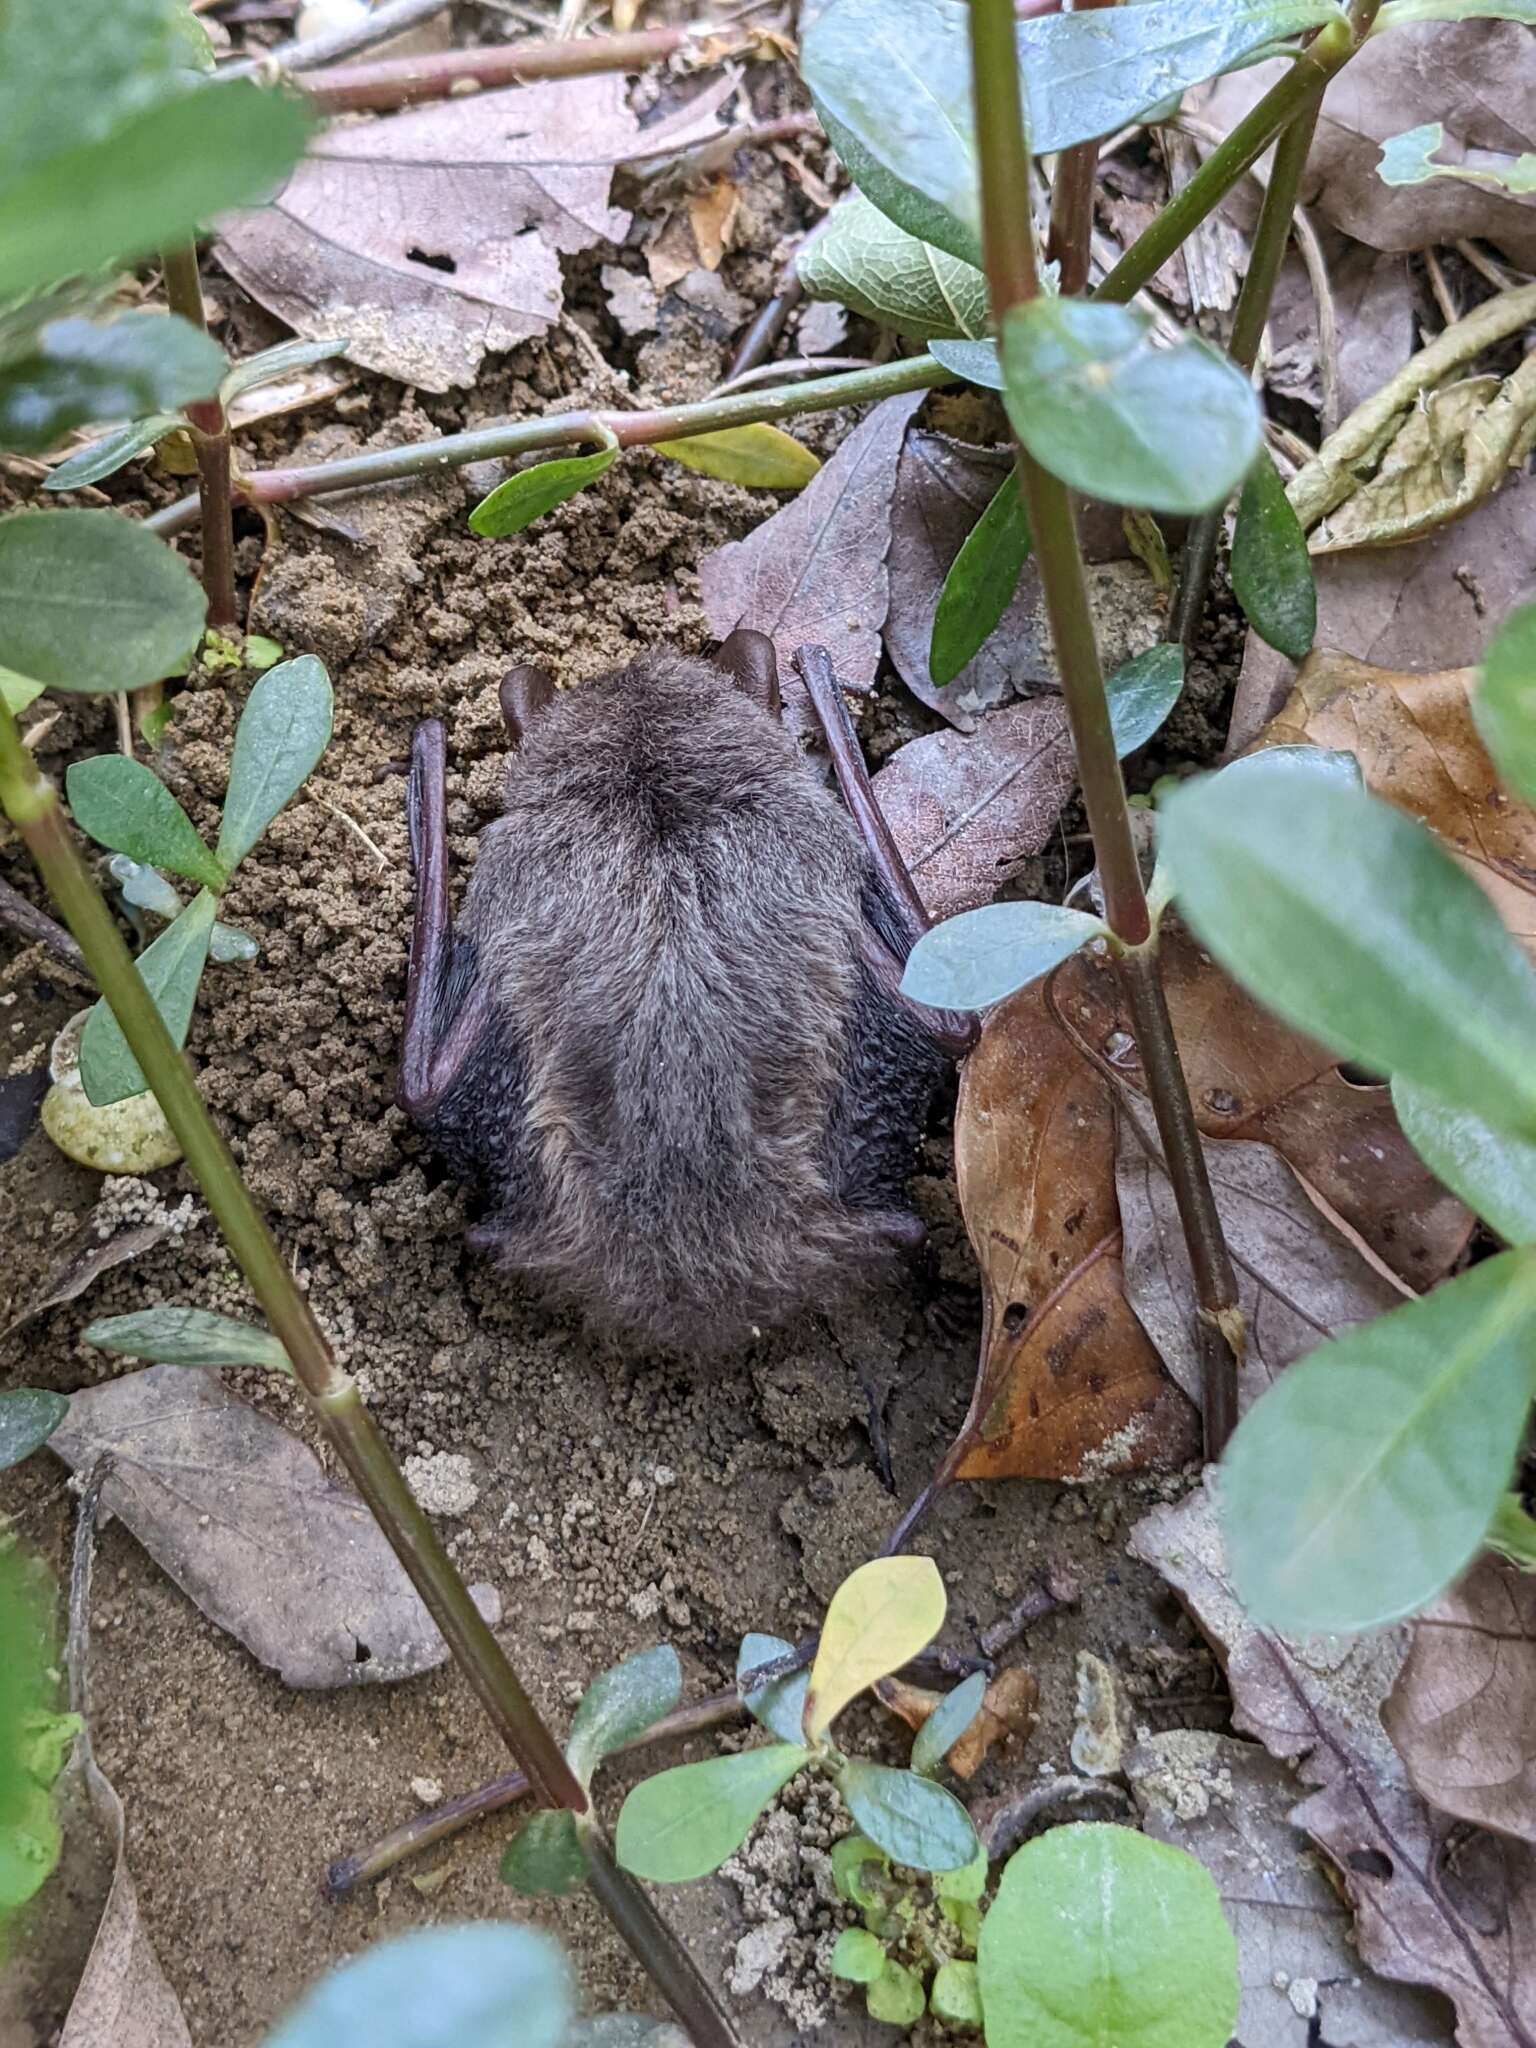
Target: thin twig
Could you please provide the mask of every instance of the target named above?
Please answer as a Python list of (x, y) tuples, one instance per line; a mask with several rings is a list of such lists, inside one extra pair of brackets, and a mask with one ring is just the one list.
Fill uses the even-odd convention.
[(641, 71), (672, 58), (704, 32), (690, 24), (567, 41), (526, 42), (377, 60), (371, 63), (333, 67), (308, 73), (302, 81), (306, 94), (324, 111), (390, 110), (448, 98), (469, 91), (499, 89), (533, 81), (616, 71)]
[(41, 943), (66, 965), (89, 978), (89, 972), (82, 952), (70, 934), (48, 914), (35, 906), (10, 884), (0, 878), (0, 924), (15, 930), (29, 941)]
[(1425, 248), (1423, 255), (1432, 293), (1435, 299), (1446, 327), (1454, 326), (1461, 316), (1451, 294), (1443, 269), (1433, 248)]
[(258, 57), (242, 60), (217, 70), (216, 80), (255, 78), (274, 85), (285, 76), (325, 65), (374, 47), (443, 13), (452, 0), (387, 0), (363, 20), (345, 27), (278, 45)]

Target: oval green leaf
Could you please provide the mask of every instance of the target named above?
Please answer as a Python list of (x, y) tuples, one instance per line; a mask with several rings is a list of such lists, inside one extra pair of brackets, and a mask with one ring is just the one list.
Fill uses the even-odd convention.
[[(177, 316), (138, 312), (106, 323), (70, 317), (45, 324), (20, 356), (0, 368), (0, 447), (27, 453), (52, 447), (73, 429), (96, 422), (126, 419), (142, 423), (142, 415), (159, 415), (215, 392), (226, 362), (222, 351), (208, 336)], [(59, 467), (83, 483), (94, 479), (83, 473), (88, 457), (108, 444), (100, 441)], [(49, 489), (73, 488), (59, 482), (57, 470), (47, 479)], [(109, 442), (137, 429), (123, 428)], [(95, 468), (92, 475), (110, 474), (108, 468)]]
[(934, 1976), (930, 1992), (930, 2008), (936, 2019), (951, 2026), (978, 2029), (982, 2026), (983, 2017), (977, 1964), (963, 1959), (952, 1959), (941, 1964)]
[(911, 1754), (911, 1770), (926, 1775), (937, 1770), (950, 1750), (972, 1724), (982, 1708), (987, 1682), (985, 1672), (976, 1672), (966, 1679), (946, 1696), (917, 1732)]
[(291, 1374), (291, 1364), (282, 1343), (265, 1328), (195, 1307), (168, 1305), (94, 1321), (83, 1332), (83, 1341), (112, 1355), (138, 1358), (154, 1363), (209, 1367), (250, 1366)]
[(1514, 612), (1505, 621), (1488, 648), (1472, 702), (1472, 715), (1480, 736), (1505, 783), (1528, 802), (1536, 803), (1536, 607), (1533, 603)]
[(253, 686), (237, 729), (216, 856), (229, 873), (251, 849), (281, 809), (302, 786), (326, 748), (332, 732), (333, 693), (324, 665), (314, 656), (300, 656), (269, 669)]
[(977, 1960), (988, 2048), (1084, 2048), (1088, 2042), (1123, 2048), (1225, 2048), (1236, 2027), (1239, 1999), (1237, 1948), (1213, 1880), (1192, 1856), (1127, 1828), (1106, 1824), (1074, 1824), (1053, 1828), (1015, 1852), (981, 1929)]
[(1440, 1592), (1475, 1555), (1509, 1481), (1536, 1381), (1536, 1252), (1507, 1250), (1414, 1301), (1329, 1342), (1286, 1371), (1243, 1418), (1222, 1462), (1220, 1501), (1233, 1582), (1246, 1609), (1260, 1623), (1292, 1635), (1354, 1632), (1410, 1614)]
[(19, 512), (0, 521), (0, 665), (46, 688), (111, 693), (131, 690), (185, 671), (201, 637), (207, 601), (187, 565), (156, 535), (114, 511), (50, 510)]
[(1536, 1520), (1526, 1510), (1520, 1495), (1511, 1492), (1503, 1496), (1485, 1535), (1485, 1544), (1524, 1572), (1536, 1571)]
[(583, 1696), (572, 1723), (567, 1746), (568, 1762), (585, 1787), (602, 1758), (638, 1740), (650, 1727), (677, 1706), (681, 1696), (682, 1674), (676, 1651), (669, 1646), (661, 1646), (630, 1657), (598, 1677)]
[(942, 1579), (931, 1558), (919, 1555), (878, 1558), (858, 1568), (837, 1588), (828, 1607), (812, 1669), (803, 1718), (806, 1741), (818, 1744), (837, 1716), (860, 1691), (901, 1666), (931, 1641), (942, 1627), (947, 1605)]
[(574, 1814), (567, 1810), (535, 1812), (522, 1822), (503, 1854), (499, 1868), (500, 1882), (526, 1896), (565, 1896), (585, 1884), (587, 1872)]
[(1442, 1183), (1467, 1204), (1507, 1242), (1514, 1245), (1536, 1243), (1536, 1141), (1495, 1127), (1470, 1111), (1444, 1102), (1398, 1075), (1392, 1083), (1393, 1102), (1400, 1125), (1417, 1153)]
[(922, 1979), (915, 1971), (893, 1959), (888, 1959), (879, 1977), (866, 1988), (866, 2008), (871, 2018), (883, 2024), (905, 2029), (913, 2027), (922, 2016), (926, 2004)]
[(44, 1444), (67, 1415), (69, 1404), (67, 1397), (52, 1391), (26, 1387), (0, 1392), (0, 1472), (18, 1463)]
[[(744, 1704), (755, 1719), (783, 1742), (798, 1743), (801, 1739), (805, 1697), (809, 1684), (809, 1669), (802, 1669), (740, 1693)], [(745, 1677), (754, 1669), (793, 1654), (794, 1645), (771, 1635), (750, 1633), (743, 1640), (737, 1661), (736, 1676), (739, 1690)]]
[(1245, 479), (1239, 504), (1231, 555), (1233, 590), (1247, 619), (1262, 640), (1295, 662), (1303, 661), (1315, 642), (1317, 619), (1316, 589), (1305, 534), (1272, 460), (1264, 450)]
[(578, 493), (605, 473), (620, 453), (617, 443), (588, 455), (555, 459), (537, 464), (514, 474), (477, 504), (469, 516), (470, 530), (483, 537), (506, 537), (517, 533)]
[(379, 1943), (327, 1975), (268, 2037), (264, 2048), (561, 2048), (571, 2021), (573, 2006), (568, 1970), (556, 1941), (528, 1927), (478, 1924), (427, 1928)]
[(990, 337), (979, 340), (935, 340), (929, 344), (929, 353), (958, 378), (987, 389), (1001, 391), (1004, 387), (1004, 374), (995, 341)]
[(920, 937), (908, 958), (900, 986), (905, 995), (932, 1008), (984, 1010), (1034, 981), (1091, 940), (1108, 932), (1104, 922), (1092, 914), (1040, 902), (1024, 901), (988, 905), (947, 918)]
[(1184, 650), (1179, 643), (1164, 641), (1127, 660), (1108, 680), (1106, 689), (1117, 756), (1123, 759), (1153, 737), (1175, 706), (1184, 684)]
[(862, 1928), (849, 1927), (842, 1930), (835, 1944), (829, 1965), (830, 1973), (841, 1980), (866, 1984), (874, 1982), (884, 1970), (887, 1958), (884, 1946), (875, 1935)]
[(345, 338), (282, 342), (231, 367), (219, 388), (219, 398), (227, 406), (248, 390), (343, 354), (348, 344)]
[(1010, 472), (963, 542), (945, 578), (934, 617), (929, 656), (931, 681), (941, 687), (951, 682), (976, 655), (997, 626), (1013, 598), (1032, 544), (1028, 516), (1016, 473)]
[(168, 869), (218, 893), (226, 885), (226, 872), (203, 841), (180, 803), (148, 767), (121, 754), (96, 756), (70, 765), (66, 775), (66, 792), (77, 823), (94, 841), (145, 866)]
[(896, 1863), (931, 1872), (944, 1872), (968, 1867), (977, 1855), (979, 1842), (965, 1807), (943, 1787), (916, 1772), (889, 1768), (860, 1758), (850, 1758), (837, 1776), (838, 1788), (859, 1828)]
[(822, 466), (818, 456), (783, 430), (769, 423), (752, 423), (744, 426), (652, 444), (656, 451), (697, 472), (747, 488), (787, 490), (800, 490), (813, 479)]
[(70, 491), (110, 475), (165, 436), (186, 426), (185, 415), (158, 413), (136, 421), (101, 437), (55, 467), (44, 481), (44, 489), (55, 492)]
[(615, 1833), (615, 1853), (621, 1866), (644, 1880), (659, 1883), (689, 1882), (713, 1872), (740, 1846), (763, 1810), (788, 1781), (811, 1760), (812, 1752), (805, 1747), (777, 1743), (700, 1763), (676, 1767), (648, 1778), (630, 1792), (621, 1810)]
[(1260, 447), (1261, 417), (1254, 391), (1233, 364), (1198, 337), (1188, 337), (1171, 347), (1154, 347), (1152, 320), (1134, 308), (1074, 299), (1040, 298), (1010, 311), (1003, 326), (1002, 349), (1007, 410), (1022, 443), (1042, 466), (1077, 490), (1115, 503), (1190, 515), (1220, 506), (1253, 463)]
[(1489, 902), (1425, 828), (1368, 794), (1261, 754), (1244, 761), (1240, 775), (1213, 775), (1173, 793), (1161, 812), (1160, 852), (1182, 911), (1202, 943), (1263, 1002), (1295, 1027), (1388, 1078), (1400, 1076), (1503, 1127), (1536, 1138), (1536, 976)]
[[(216, 898), (202, 889), (138, 959), (135, 966), (177, 1047), (184, 1045), (206, 959), (215, 916)], [(80, 1048), (80, 1078), (87, 1100), (97, 1108), (143, 1092), (147, 1084), (111, 1011), (103, 999), (94, 1006), (82, 1032)]]
[(795, 268), (809, 296), (836, 301), (897, 332), (918, 339), (983, 337), (989, 324), (986, 280), (979, 270), (905, 231), (857, 192), (834, 209), (825, 232), (807, 245)]

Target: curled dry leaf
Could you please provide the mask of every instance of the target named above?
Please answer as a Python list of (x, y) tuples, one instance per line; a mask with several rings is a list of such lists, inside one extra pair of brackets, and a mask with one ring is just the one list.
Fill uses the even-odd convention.
[[(1021, 1665), (1004, 1668), (988, 1683), (975, 1719), (948, 1751), (944, 1760), (946, 1769), (963, 1780), (969, 1780), (999, 1743), (1011, 1758), (1021, 1754), (1038, 1720), (1039, 1686), (1030, 1672)], [(873, 1687), (876, 1697), (916, 1733), (943, 1703), (946, 1695), (894, 1678), (884, 1678)]]
[(812, 719), (791, 659), (796, 648), (807, 643), (826, 645), (843, 688), (862, 692), (874, 684), (890, 590), (885, 548), (899, 457), (907, 425), (925, 394), (920, 392), (885, 399), (849, 435), (804, 491), (743, 539), (714, 550), (700, 562), (700, 588), (711, 632), (721, 640), (739, 625), (762, 631), (774, 639), (787, 719), (802, 730)]
[[(1373, 37), (1330, 86), (1308, 161), (1302, 195), (1332, 225), (1373, 249), (1402, 251), (1428, 248), (1471, 236), (1490, 240), (1522, 269), (1536, 268), (1536, 210), (1498, 189), (1447, 178), (1408, 188), (1385, 186), (1377, 175), (1382, 143), (1425, 113), (1444, 123), (1446, 142), (1440, 154), (1444, 162), (1506, 162), (1531, 147), (1530, 109), (1536, 98), (1536, 38), (1520, 22), (1473, 19), (1398, 27)], [(1287, 68), (1281, 59), (1227, 75), (1210, 90), (1201, 112), (1227, 132)]]
[[(361, 1499), (325, 1475), (314, 1453), (276, 1423), (233, 1395), (213, 1376), (191, 1368), (158, 1365), (78, 1393), (50, 1445), (73, 1469), (89, 1469), (107, 1452), (115, 1460), (102, 1499), (203, 1612), (295, 1688), (318, 1688), (393, 1681), (439, 1667), (449, 1653), (399, 1562)], [(493, 1623), (500, 1618), (499, 1598), (488, 1588), (478, 1588), (477, 1602)]]
[(104, 1272), (138, 1257), (160, 1243), (174, 1225), (169, 1213), (147, 1223), (123, 1225), (104, 1204), (92, 1215), (66, 1255), (44, 1283), (40, 1294), (13, 1317), (0, 1335), (7, 1337), (50, 1309), (78, 1298)]
[(1441, 1812), (1536, 1843), (1536, 1633), (1536, 1578), (1497, 1558), (1485, 1555), (1460, 1582), (1417, 1619), (1408, 1658), (1383, 1711), (1384, 1722), (1417, 1791)]
[(1147, 1834), (1196, 1856), (1215, 1880), (1238, 1945), (1241, 2002), (1236, 2035), (1245, 2048), (1310, 2048), (1317, 2040), (1345, 2048), (1452, 2048), (1453, 2010), (1441, 1996), (1364, 1973), (1352, 1942), (1349, 1913), (1290, 1814), (1299, 1793), (1292, 1771), (1256, 1744), (1200, 1730), (1179, 1730), (1146, 1738), (1128, 1759), (1128, 1776)]
[(1048, 697), (991, 711), (972, 734), (940, 732), (909, 741), (874, 778), (874, 791), (930, 916), (938, 920), (990, 902), (1028, 859), (1048, 845), (1076, 783), (1076, 768), (1064, 703)]
[(1321, 649), (1303, 665), (1290, 698), (1256, 743), (1258, 747), (1300, 744), (1353, 752), (1370, 789), (1430, 826), (1491, 898), (1502, 918), (1530, 950), (1536, 950), (1536, 810), (1506, 795), (1471, 721), (1470, 696), (1476, 673), (1472, 668), (1422, 674), (1395, 674)]
[(1232, 1590), (1209, 1483), (1175, 1508), (1154, 1509), (1132, 1532), (1131, 1550), (1168, 1580), (1222, 1658), (1233, 1700), (1235, 1727), (1256, 1734), (1273, 1756), (1294, 1762), (1304, 1783), (1317, 1788), (1291, 1816), (1326, 1854), (1355, 1916), (1358, 1951), (1384, 1978), (1443, 1991), (1457, 2006), (1459, 2048), (1502, 2048), (1536, 2039), (1536, 1858), (1530, 1846), (1437, 1816), (1412, 1788), (1382, 1725), (1381, 1708), (1402, 1665), (1408, 1630), (1403, 1626), (1352, 1639), (1322, 1638), (1303, 1644), (1266, 1634), (1247, 1621)]
[[(252, 296), (303, 336), (347, 333), (349, 360), (438, 393), (473, 382), (482, 356), (546, 331), (560, 316), (563, 300), (560, 257), (625, 238), (630, 216), (608, 204), (613, 168), (633, 152), (641, 131), (622, 78), (611, 74), (531, 83), (507, 92), (477, 94), (325, 131), (271, 204), (226, 220), (218, 250), (223, 265)], [(680, 147), (719, 132), (717, 109), (735, 88), (729, 79), (709, 87), (662, 128), (645, 131), (647, 149), (665, 137)]]

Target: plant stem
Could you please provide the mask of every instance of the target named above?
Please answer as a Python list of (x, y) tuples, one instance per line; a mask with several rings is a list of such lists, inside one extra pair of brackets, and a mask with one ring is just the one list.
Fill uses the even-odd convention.
[(615, 71), (638, 71), (666, 61), (694, 41), (700, 31), (687, 25), (557, 41), (491, 45), (472, 49), (379, 59), (372, 62), (313, 71), (298, 81), (308, 96), (327, 112), (396, 109), (446, 98), (468, 90), (492, 90), (531, 81)]
[(736, 2036), (729, 2018), (643, 1887), (619, 1866), (604, 1835), (594, 1822), (577, 1829), (591, 1888), (614, 1927), (665, 1996), (690, 2037), (693, 2048), (737, 2048)]
[[(1201, 1149), (1182, 1141), (1196, 1126), (1157, 970), (1150, 915), (1138, 863), (1093, 626), (1071, 495), (1064, 484), (1041, 467), (1020, 444), (1019, 469), (1106, 908), (1137, 1029), (1140, 1051), (1187, 1238), (1203, 1325), (1230, 1319), (1238, 1296)], [(1028, 158), (1010, 0), (971, 0), (970, 23), (984, 246), (994, 326), (1001, 335), (1011, 314), (1039, 290), (1032, 227), (1026, 203)], [(1216, 1458), (1224, 1445), (1236, 1399), (1232, 1360), (1222, 1361), (1226, 1387), (1212, 1389), (1205, 1416), (1207, 1455)]]
[[(1323, 103), (1321, 94), (1295, 114), (1278, 143), (1235, 312), (1228, 352), (1232, 360), (1248, 376), (1253, 371), (1295, 214), (1302, 179)], [(1225, 510), (1224, 505), (1212, 508), (1192, 522), (1182, 551), (1180, 584), (1167, 638), (1191, 645), (1202, 619)]]
[[(567, 412), (457, 434), (317, 465), (253, 472), (241, 478), (241, 495), (258, 506), (428, 474), (474, 462), (587, 443), (599, 446), (610, 433), (622, 447), (638, 446), (760, 422), (770, 422), (956, 381), (953, 373), (927, 354), (781, 388), (737, 393), (655, 411)], [(184, 500), (149, 517), (144, 523), (166, 537), (182, 530), (195, 514), (195, 500)]]
[[(1365, 30), (1354, 30), (1341, 19), (1329, 22), (1296, 58), (1291, 69), (1246, 115), (1122, 257), (1092, 296), (1125, 303), (1144, 287), (1301, 110), (1319, 99), (1330, 78), (1354, 55)], [(1368, 0), (1371, 17), (1376, 7)]]
[[(208, 601), (208, 625), (228, 629), (237, 624), (233, 552), (230, 443), (224, 407), (216, 397), (188, 405), (185, 410), (191, 425), (199, 474), (202, 533), (202, 582)], [(207, 330), (195, 242), (185, 242), (161, 252), (167, 298), (172, 311), (206, 334)]]
[[(1091, 262), (1091, 243), (1100, 141), (1096, 138), (1067, 148), (1056, 160), (1047, 255), (1059, 265), (1058, 289), (1063, 297), (1081, 295), (1087, 287)], [(1119, 0), (1077, 0), (1076, 13), (1116, 6)]]

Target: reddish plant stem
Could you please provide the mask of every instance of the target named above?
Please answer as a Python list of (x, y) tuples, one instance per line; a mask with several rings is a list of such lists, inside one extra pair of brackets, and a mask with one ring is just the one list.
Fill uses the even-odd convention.
[[(186, 406), (198, 465), (202, 531), (202, 582), (208, 602), (208, 625), (225, 630), (237, 625), (233, 543), (230, 442), (223, 403), (216, 397)], [(189, 241), (163, 251), (162, 262), (167, 298), (171, 311), (206, 334), (207, 328), (195, 244)]]
[[(1099, 140), (1095, 138), (1067, 148), (1057, 159), (1053, 183), (1051, 216), (1046, 255), (1059, 265), (1059, 290), (1062, 296), (1078, 296), (1085, 291), (1089, 278)], [(1113, 7), (1118, 0), (1077, 0), (1077, 13)]]
[(300, 82), (305, 93), (327, 112), (396, 109), (451, 97), (467, 91), (491, 90), (532, 81), (616, 71), (638, 71), (670, 59), (701, 33), (691, 26), (674, 26), (608, 36), (510, 44), (376, 60), (371, 63), (333, 66), (307, 73)]

